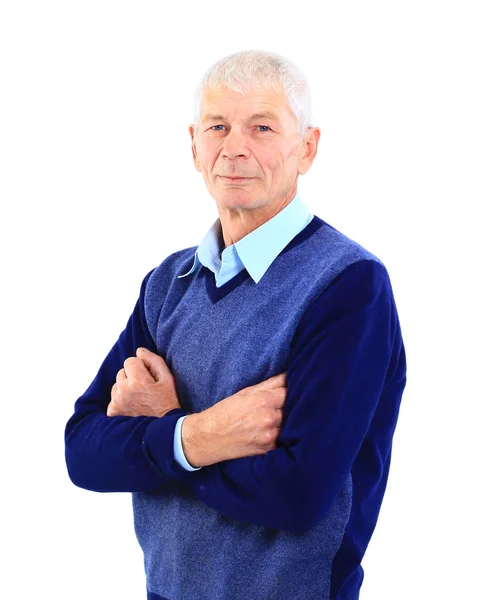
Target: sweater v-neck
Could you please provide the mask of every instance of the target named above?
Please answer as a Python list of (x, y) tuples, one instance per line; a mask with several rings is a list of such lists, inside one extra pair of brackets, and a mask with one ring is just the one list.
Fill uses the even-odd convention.
[[(205, 267), (201, 266), (205, 271), (206, 289), (211, 302), (215, 304), (228, 295), (250, 277), (249, 272), (245, 268), (232, 278), (221, 286), (217, 288), (214, 273)], [(326, 223), (321, 219), (315, 215), (310, 222), (301, 232), (297, 234), (281, 252), (278, 256), (282, 255), (306, 240)]]

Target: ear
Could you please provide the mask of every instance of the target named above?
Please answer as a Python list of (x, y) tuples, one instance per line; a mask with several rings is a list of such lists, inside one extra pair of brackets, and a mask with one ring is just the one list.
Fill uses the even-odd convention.
[(298, 166), (298, 174), (304, 175), (310, 168), (316, 156), (319, 142), (322, 133), (318, 127), (309, 127), (307, 132), (303, 140), (301, 154)]
[(193, 124), (189, 126), (189, 130), (192, 142), (192, 147), (193, 161), (196, 169), (201, 173), (201, 169), (198, 156), (197, 157), (196, 145), (195, 132), (195, 128), (194, 124)]

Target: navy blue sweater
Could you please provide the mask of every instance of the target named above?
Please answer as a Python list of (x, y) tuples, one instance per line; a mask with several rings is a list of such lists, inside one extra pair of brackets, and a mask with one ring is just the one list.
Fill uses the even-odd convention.
[[(71, 480), (77, 485), (95, 491), (132, 491), (136, 533), (144, 553), (149, 598), (156, 600), (309, 599), (357, 600), (364, 573), (360, 564), (376, 524), (390, 466), (392, 441), (406, 378), (405, 352), (396, 308), (387, 270), (378, 258), (316, 216), (279, 255), (257, 285), (245, 270), (217, 289), (213, 273), (201, 266), (193, 278), (177, 278), (191, 267), (195, 247), (173, 253), (145, 277), (137, 303), (124, 331), (109, 353), (90, 387), (76, 402), (75, 411), (66, 428), (66, 460)], [(287, 391), (282, 427), (276, 449), (261, 455), (231, 460), (190, 472), (176, 463), (173, 450), (174, 427), (181, 415), (202, 411), (236, 392), (286, 370)], [(106, 417), (106, 410), (117, 372), (140, 345), (161, 354), (174, 375), (181, 407), (162, 417)]]

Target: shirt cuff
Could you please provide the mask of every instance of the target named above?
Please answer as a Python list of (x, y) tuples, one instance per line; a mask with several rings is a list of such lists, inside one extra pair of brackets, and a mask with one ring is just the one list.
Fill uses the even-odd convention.
[(144, 454), (153, 468), (165, 478), (174, 479), (185, 478), (191, 475), (189, 470), (185, 469), (175, 460), (174, 451), (174, 433), (177, 422), (182, 416), (188, 416), (188, 412), (181, 408), (177, 408), (168, 412), (162, 417), (153, 420), (147, 428), (142, 442)]
[(201, 469), (201, 467), (196, 468), (192, 467), (186, 459), (183, 449), (182, 444), (182, 425), (184, 420), (188, 415), (179, 418), (176, 424), (174, 435), (174, 456), (176, 461), (184, 468), (189, 471), (195, 471)]

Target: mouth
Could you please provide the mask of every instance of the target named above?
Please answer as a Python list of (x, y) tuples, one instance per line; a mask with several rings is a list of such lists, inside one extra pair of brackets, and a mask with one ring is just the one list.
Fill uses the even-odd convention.
[(230, 177), (220, 176), (221, 179), (226, 182), (231, 183), (244, 183), (249, 182), (254, 178), (242, 177)]

